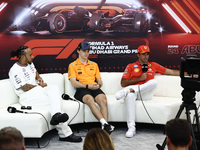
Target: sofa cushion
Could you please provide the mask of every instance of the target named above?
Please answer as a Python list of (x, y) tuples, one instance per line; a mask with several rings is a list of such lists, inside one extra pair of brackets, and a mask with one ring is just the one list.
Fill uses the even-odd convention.
[(103, 84), (102, 88), (101, 88), (105, 93), (107, 95), (113, 95), (118, 91), (122, 89), (121, 84), (121, 78), (123, 74), (121, 71), (121, 73), (117, 72), (111, 72), (113, 73), (109, 72), (111, 73), (107, 72), (102, 72), (101, 75), (102, 80)]
[[(5, 108), (0, 109), (0, 129), (7, 126), (11, 126), (15, 127), (21, 131), (24, 137), (29, 138), (38, 138), (42, 137), (43, 134), (48, 131), (48, 127), (50, 130), (54, 127), (49, 124), (49, 120), (51, 119), (50, 113), (46, 110), (32, 107), (32, 110), (22, 110), (29, 113), (31, 113), (32, 114), (16, 113), (8, 113), (7, 108), (8, 107), (3, 107)], [(10, 105), (8, 105), (14, 107), (18, 110), (23, 111), (19, 108), (21, 108), (21, 106), (18, 102), (18, 104)]]
[(70, 81), (68, 79), (68, 73), (65, 73), (63, 74), (65, 83), (64, 82), (65, 86), (64, 84), (65, 88), (65, 94), (67, 94), (71, 97), (73, 97), (75, 93), (76, 89), (72, 86)]
[(173, 76), (165, 75), (155, 74), (155, 79), (157, 80), (158, 84), (156, 91), (154, 94), (154, 96), (163, 97), (169, 97), (178, 98), (182, 98), (181, 91), (182, 93), (183, 88), (181, 86), (181, 78), (178, 76)]
[(64, 78), (62, 74), (60, 73), (49, 73), (47, 74), (40, 74), (40, 75), (43, 79), (45, 83), (46, 81), (47, 85), (56, 85), (58, 88), (61, 94), (64, 93)]
[(0, 108), (2, 108), (8, 106), (8, 105), (18, 103), (18, 96), (16, 95), (11, 83), (9, 79), (3, 79), (5, 80), (0, 80), (0, 92), (1, 90), (0, 94), (1, 92), (0, 96), (1, 94)]

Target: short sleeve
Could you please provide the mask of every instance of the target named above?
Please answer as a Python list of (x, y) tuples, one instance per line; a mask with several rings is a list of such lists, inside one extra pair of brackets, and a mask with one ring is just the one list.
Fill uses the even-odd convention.
[(20, 72), (19, 70), (12, 68), (14, 69), (11, 69), (9, 73), (9, 77), (11, 82), (15, 88), (16, 89), (18, 89), (26, 84), (26, 82), (24, 78)]
[(166, 70), (166, 67), (164, 67), (158, 64), (159, 63), (154, 63), (155, 67), (155, 71), (156, 73), (160, 73), (160, 74), (164, 75)]
[(102, 78), (101, 77), (98, 65), (96, 63), (96, 79)]
[(76, 79), (76, 71), (72, 64), (70, 64), (68, 68), (68, 78), (70, 81), (70, 78), (75, 77)]
[(126, 79), (130, 79), (131, 73), (131, 69), (130, 65), (126, 65), (128, 66), (126, 67), (124, 72), (122, 78)]

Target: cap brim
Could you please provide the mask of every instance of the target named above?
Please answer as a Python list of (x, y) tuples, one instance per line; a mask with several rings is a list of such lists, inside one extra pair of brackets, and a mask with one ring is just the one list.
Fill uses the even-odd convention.
[(89, 48), (87, 49), (80, 49), (83, 50), (91, 50)]
[(145, 52), (137, 52), (142, 54), (145, 53), (152, 53), (149, 51)]

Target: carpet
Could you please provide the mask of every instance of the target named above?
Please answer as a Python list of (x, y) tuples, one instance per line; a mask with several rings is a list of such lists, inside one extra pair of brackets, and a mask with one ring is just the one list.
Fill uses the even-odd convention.
[[(156, 150), (156, 144), (158, 144), (162, 145), (163, 142), (165, 138), (164, 130), (164, 126), (162, 125), (146, 124), (136, 124), (136, 135), (132, 138), (127, 138), (126, 139), (125, 134), (127, 130), (126, 123), (110, 123), (115, 126), (115, 130), (110, 135), (114, 143), (116, 150)], [(89, 129), (100, 126), (97, 124), (92, 125), (78, 125), (82, 127), (80, 129), (79, 127), (79, 132), (77, 132), (77, 125), (75, 126), (72, 125), (71, 127), (75, 135), (81, 136), (83, 138), (83, 142), (79, 143), (75, 143), (59, 141), (59, 138), (56, 130), (49, 131), (49, 132), (45, 134), (42, 138), (38, 140), (38, 144), (36, 139), (25, 139), (25, 143), (26, 147), (27, 150), (35, 150), (37, 147), (39, 143), (42, 150), (81, 150), (83, 149), (83, 145), (84, 139)], [(167, 149), (167, 146), (165, 146), (165, 149)]]

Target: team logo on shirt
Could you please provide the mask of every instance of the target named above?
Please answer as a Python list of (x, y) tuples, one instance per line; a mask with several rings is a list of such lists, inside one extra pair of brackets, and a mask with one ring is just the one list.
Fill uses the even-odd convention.
[(33, 73), (34, 73), (34, 69), (30, 64), (30, 68), (32, 72)]
[(149, 72), (153, 72), (153, 71), (150, 67), (148, 70)]
[(139, 72), (139, 68), (135, 68), (134, 71), (135, 72)]
[(21, 79), (16, 75), (13, 77), (15, 78), (15, 82), (18, 84), (21, 83)]

